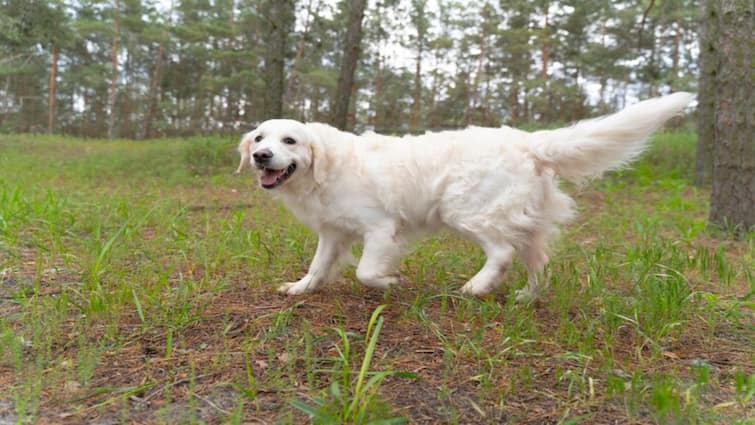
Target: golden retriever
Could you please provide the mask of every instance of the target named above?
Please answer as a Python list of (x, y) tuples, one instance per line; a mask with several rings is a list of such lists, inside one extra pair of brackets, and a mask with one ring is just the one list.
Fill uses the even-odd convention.
[(491, 293), (503, 280), (504, 274), (517, 252), (528, 271), (528, 283), (517, 294), (517, 299), (528, 300), (538, 296), (548, 284), (541, 274), (548, 261), (549, 246), (561, 225), (573, 218), (574, 201), (559, 189), (559, 178), (577, 182), (623, 166), (637, 157), (646, 147), (649, 136), (671, 117), (681, 112), (691, 102), (692, 94), (676, 93), (671, 95), (641, 102), (615, 114), (578, 123), (568, 128), (527, 132), (507, 127), (495, 128), (470, 127), (466, 129), (400, 137), (369, 134), (360, 136), (319, 123), (305, 123), (282, 119), (269, 120), (243, 136), (239, 146), (241, 160), (238, 172), (249, 164), (258, 170), (260, 186), (282, 201), (298, 219), (319, 235), (318, 245), (307, 274), (298, 281), (283, 284), (279, 289), (282, 293), (294, 295), (314, 290), (333, 277), (341, 265), (351, 259), (351, 245), (360, 239), (365, 245), (356, 272), (357, 278), (365, 285), (382, 289), (399, 282), (397, 270), (403, 253), (413, 240), (445, 226), (481, 246), (486, 256), (486, 264), (460, 289), (463, 293), (477, 295)]

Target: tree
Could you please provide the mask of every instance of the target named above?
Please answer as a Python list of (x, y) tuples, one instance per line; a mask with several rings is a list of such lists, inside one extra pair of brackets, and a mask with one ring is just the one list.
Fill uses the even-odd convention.
[(110, 88), (108, 98), (108, 120), (107, 135), (109, 139), (115, 138), (116, 105), (117, 92), (118, 88), (117, 84), (118, 76), (118, 42), (120, 35), (120, 4), (119, 0), (115, 0), (113, 12), (112, 42), (111, 49), (111, 73)]
[(43, 31), (43, 43), (49, 48), (51, 56), (48, 85), (48, 133), (52, 134), (55, 128), (56, 112), (58, 63), (59, 60), (60, 48), (64, 46), (70, 42), (70, 31), (67, 29), (68, 25), (67, 18), (62, 9), (62, 4), (56, 0), (39, 12), (48, 19), (42, 25)]
[(717, 31), (710, 35), (717, 40), (718, 66), (715, 82), (715, 140), (713, 154), (713, 175), (711, 197), (710, 222), (720, 226), (734, 227), (740, 235), (755, 226), (755, 144), (753, 140), (753, 125), (755, 110), (752, 69), (755, 44), (752, 39), (754, 8), (752, 0), (719, 0), (719, 13), (714, 15), (717, 19)]
[(341, 129), (346, 129), (350, 101), (354, 85), (354, 77), (360, 52), (362, 33), (362, 23), (367, 0), (351, 0), (349, 9), (348, 28), (345, 37), (343, 51), (337, 88), (331, 114), (331, 124)]
[(710, 181), (712, 169), (714, 133), (715, 127), (714, 123), (715, 113), (715, 82), (718, 58), (715, 43), (715, 39), (718, 24), (717, 20), (716, 1), (706, 1), (702, 2), (700, 7), (699, 38), (699, 70), (697, 121), (697, 135), (698, 139), (697, 146), (694, 182), (699, 188)]
[(295, 0), (265, 0), (263, 6), (263, 14), (268, 35), (267, 48), (265, 55), (264, 78), (266, 89), (263, 99), (264, 103), (263, 110), (266, 119), (283, 117), (283, 99), (285, 92), (285, 75), (284, 71), (285, 57), (288, 52), (288, 36), (292, 32), (295, 21), (294, 13), (295, 7)]
[(156, 113), (157, 105), (158, 92), (162, 75), (163, 62), (165, 50), (165, 45), (167, 36), (166, 31), (162, 31), (156, 56), (154, 68), (150, 82), (150, 86), (147, 101), (147, 111), (145, 117), (143, 138), (152, 138), (154, 135), (153, 124)]
[(421, 67), (423, 55), (429, 23), (426, 11), (426, 0), (412, 0), (411, 19), (416, 31), (415, 37), (417, 53), (415, 63), (415, 67), (411, 123), (410, 129), (414, 132), (418, 132), (420, 128), (420, 123), (422, 111), (421, 102), (422, 87), (421, 78)]
[(509, 82), (507, 91), (509, 116), (511, 123), (515, 124), (523, 120), (527, 120), (529, 115), (528, 106), (523, 102), (522, 96), (526, 98), (526, 89), (523, 96), (521, 91), (531, 72), (532, 64), (532, 58), (530, 52), (530, 42), (531, 30), (529, 26), (531, 12), (531, 4), (508, 0), (507, 5), (509, 10), (506, 29), (502, 31), (498, 40), (498, 47), (502, 50), (503, 61), (507, 64), (506, 71), (506, 76)]

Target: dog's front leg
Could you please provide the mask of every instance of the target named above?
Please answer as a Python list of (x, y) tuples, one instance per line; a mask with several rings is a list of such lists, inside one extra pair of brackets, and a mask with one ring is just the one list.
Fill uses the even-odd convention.
[(327, 279), (332, 276), (331, 271), (338, 260), (344, 257), (344, 250), (348, 249), (349, 243), (343, 236), (335, 233), (321, 232), (319, 236), (317, 249), (307, 274), (301, 280), (294, 282), (289, 282), (282, 285), (278, 289), (280, 293), (291, 295), (296, 295), (310, 292), (314, 290)]

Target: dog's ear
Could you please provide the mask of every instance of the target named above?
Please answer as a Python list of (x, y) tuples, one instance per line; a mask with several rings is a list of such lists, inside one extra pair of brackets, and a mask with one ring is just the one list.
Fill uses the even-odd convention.
[(251, 132), (244, 134), (239, 144), (238, 149), (240, 156), (240, 160), (239, 165), (234, 174), (239, 174), (245, 167), (246, 165), (250, 164), (250, 146), (252, 141)]
[(326, 136), (325, 131), (326, 127), (322, 124), (318, 123), (309, 123), (305, 125), (309, 131), (311, 139), (310, 147), (311, 151), (311, 165), (313, 172), (313, 177), (316, 184), (320, 185), (324, 183), (330, 170), (330, 166), (331, 160), (326, 148), (321, 139)]

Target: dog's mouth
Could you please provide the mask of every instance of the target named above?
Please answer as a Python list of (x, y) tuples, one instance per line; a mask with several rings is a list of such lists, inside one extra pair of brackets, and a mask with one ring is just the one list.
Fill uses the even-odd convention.
[(260, 183), (263, 188), (270, 189), (277, 187), (287, 180), (296, 170), (296, 163), (291, 163), (287, 168), (277, 170), (262, 167), (262, 173), (260, 176)]

